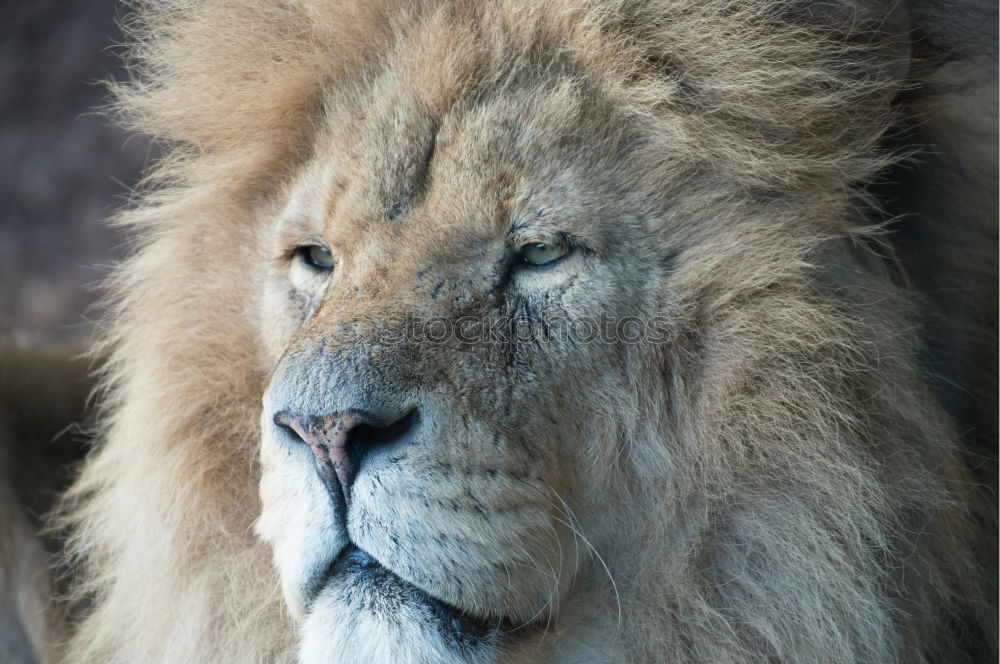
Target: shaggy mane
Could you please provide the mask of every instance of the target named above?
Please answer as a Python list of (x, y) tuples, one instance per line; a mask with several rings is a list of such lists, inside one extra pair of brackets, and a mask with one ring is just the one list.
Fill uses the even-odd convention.
[[(879, 146), (897, 116), (890, 101), (904, 85), (903, 53), (877, 22), (859, 14), (852, 29), (831, 29), (839, 17), (794, 11), (799, 4), (764, 0), (561, 1), (513, 2), (254, 0), (147, 0), (127, 18), (133, 80), (116, 87), (120, 117), (165, 145), (168, 154), (151, 170), (140, 199), (117, 220), (134, 231), (138, 248), (113, 276), (99, 355), (104, 356), (102, 430), (95, 450), (64, 502), (71, 564), (80, 578), (73, 599), (82, 618), (66, 650), (65, 662), (293, 662), (296, 629), (283, 608), (269, 550), (251, 532), (260, 508), (257, 494), (260, 398), (267, 380), (257, 349), (251, 293), (257, 282), (241, 257), (270, 198), (309, 155), (319, 115), (331, 97), (368, 77), (379, 58), (405, 40), (427, 33), (442, 44), (475, 43), (484, 80), (497, 68), (556, 51), (647, 127), (648, 182), (668, 181), (679, 163), (662, 158), (664, 146), (689, 170), (718, 177), (719, 189), (702, 204), (788, 226), (815, 223), (788, 212), (813, 205), (842, 214), (814, 224), (797, 244), (776, 236), (753, 273), (734, 275), (725, 248), (691, 252), (682, 305), (709, 333), (678, 341), (668, 382), (671, 404), (655, 406), (674, 433), (640, 426), (630, 456), (638, 469), (635, 486), (621, 489), (635, 503), (616, 525), (625, 530), (672, 506), (665, 492), (682, 487), (705, 500), (683, 517), (685, 526), (704, 530), (704, 547), (687, 553), (682, 570), (669, 565), (659, 547), (673, 536), (671, 519), (656, 525), (648, 550), (619, 552), (647, 585), (623, 592), (625, 640), (650, 661), (942, 661), (954, 654), (941, 615), (991, 621), (983, 596), (990, 586), (975, 560), (976, 523), (953, 436), (909, 359), (918, 347), (907, 297), (885, 284), (851, 283), (849, 275), (831, 273), (825, 286), (792, 273), (803, 266), (821, 264), (828, 237), (867, 238), (852, 207), (862, 197), (861, 188), (895, 158)], [(791, 285), (788, 296), (749, 300), (778, 282)], [(849, 293), (832, 306), (823, 297), (840, 289)], [(463, 74), (443, 71), (442, 88)], [(740, 288), (713, 292), (726, 278)], [(630, 404), (637, 422), (651, 416)], [(747, 233), (768, 233), (763, 221)]]

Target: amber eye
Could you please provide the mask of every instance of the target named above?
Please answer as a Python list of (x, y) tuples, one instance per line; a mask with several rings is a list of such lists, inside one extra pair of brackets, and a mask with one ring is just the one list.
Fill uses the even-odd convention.
[(295, 251), (296, 256), (303, 262), (313, 269), (321, 271), (329, 271), (334, 267), (335, 261), (329, 249), (320, 245), (298, 246)]
[(568, 247), (562, 244), (539, 243), (527, 244), (521, 247), (519, 251), (522, 257), (524, 262), (534, 266), (543, 266), (552, 264), (565, 256), (569, 251)]

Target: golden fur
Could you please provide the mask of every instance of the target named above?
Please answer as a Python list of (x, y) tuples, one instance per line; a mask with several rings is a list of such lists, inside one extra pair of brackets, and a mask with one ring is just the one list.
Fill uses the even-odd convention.
[[(463, 652), (470, 662), (959, 662), (969, 643), (992, 631), (985, 519), (950, 422), (921, 375), (917, 303), (871, 227), (865, 186), (896, 158), (882, 141), (900, 113), (892, 104), (906, 84), (906, 26), (887, 3), (821, 5), (764, 1), (526, 2), (290, 2), (145, 2), (131, 23), (137, 79), (118, 91), (128, 118), (170, 146), (140, 203), (123, 215), (141, 243), (111, 283), (102, 441), (67, 498), (71, 562), (82, 574), (76, 597), (90, 603), (65, 655), (65, 662), (240, 662), (331, 661), (458, 662), (462, 658), (432, 634), (375, 632), (322, 654), (324, 635), (343, 630), (329, 586), (310, 608), (291, 570), (307, 552), (292, 534), (303, 503), (268, 429), (275, 390), (298, 393), (330, 379), (322, 367), (354, 367), (344, 374), (434, 401), (438, 438), (414, 449), (382, 502), (367, 504), (377, 529), (351, 521), (351, 535), (398, 575), (471, 614), (527, 625)], [(662, 340), (638, 344), (483, 346), (476, 354), (429, 342), (380, 347), (370, 327), (389, 316), (491, 315), (495, 301), (479, 287), (514, 215), (582, 237), (589, 247), (563, 266), (510, 285), (529, 318), (607, 314), (667, 320)], [(291, 250), (312, 236), (336, 249), (338, 263), (329, 284), (296, 276)], [(384, 534), (419, 533), (415, 549), (389, 549)], [(516, 498), (524, 516), (505, 517)]]

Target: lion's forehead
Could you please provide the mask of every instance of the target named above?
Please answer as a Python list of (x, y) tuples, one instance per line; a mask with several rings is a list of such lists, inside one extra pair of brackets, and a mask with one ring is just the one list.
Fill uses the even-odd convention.
[[(544, 62), (504, 82), (504, 71), (525, 66), (510, 62), (475, 74), (477, 84), (433, 75), (443, 66), (440, 52), (422, 58), (419, 69), (410, 62), (386, 61), (382, 75), (366, 85), (332, 89), (322, 131), (315, 138), (315, 157), (307, 167), (306, 186), (315, 189), (312, 215), (321, 217), (330, 233), (346, 246), (376, 234), (434, 234), (437, 241), (453, 237), (458, 243), (497, 237), (509, 225), (512, 216), (559, 218), (565, 225), (579, 222), (587, 206), (601, 203), (612, 175), (627, 161), (638, 140), (621, 111), (589, 79), (582, 69), (559, 75), (547, 71)], [(447, 104), (431, 104), (425, 98), (424, 89), (452, 87)]]

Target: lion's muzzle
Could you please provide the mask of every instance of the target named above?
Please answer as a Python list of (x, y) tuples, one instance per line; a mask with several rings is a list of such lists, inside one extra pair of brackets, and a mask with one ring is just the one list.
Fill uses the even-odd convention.
[(413, 440), (418, 420), (418, 414), (415, 408), (397, 417), (395, 413), (388, 415), (376, 415), (374, 411), (354, 407), (324, 415), (294, 412), (286, 409), (278, 412), (271, 418), (274, 424), (287, 432), (290, 438), (296, 438), (310, 447), (316, 459), (317, 471), (338, 506), (342, 500), (345, 507), (350, 500), (352, 484), (365, 458), (375, 448), (383, 449), (402, 446)]
[[(340, 633), (338, 625), (394, 622), (422, 634), (427, 625), (451, 626), (433, 638), (452, 644), (458, 634), (477, 642), (476, 658), (486, 652), (480, 628), (487, 624), (493, 632), (514, 625), (523, 636), (525, 627), (552, 621), (559, 602), (573, 582), (582, 560), (560, 515), (561, 502), (550, 479), (559, 475), (557, 445), (541, 443), (533, 434), (548, 405), (532, 398), (533, 381), (515, 390), (498, 390), (504, 371), (514, 371), (503, 354), (487, 348), (473, 354), (453, 341), (437, 341), (390, 326), (407, 323), (372, 311), (365, 301), (345, 300), (319, 312), (315, 323), (303, 329), (277, 364), (265, 394), (262, 413), (261, 488), (262, 513), (255, 530), (271, 544), (287, 604), (294, 615), (320, 634)], [(389, 611), (378, 607), (404, 591), (412, 599)], [(372, 560), (358, 566), (350, 551), (361, 552)], [(454, 655), (458, 646), (442, 645)]]

